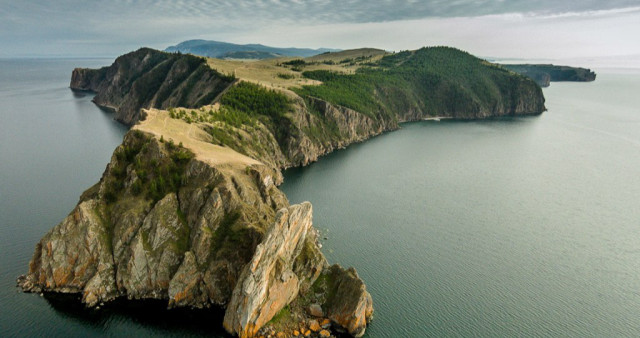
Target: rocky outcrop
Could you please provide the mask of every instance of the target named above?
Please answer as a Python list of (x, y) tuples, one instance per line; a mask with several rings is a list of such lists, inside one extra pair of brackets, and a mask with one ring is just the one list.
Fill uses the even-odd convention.
[[(119, 298), (167, 300), (167, 307), (207, 308), (213, 305), (227, 307), (224, 324), (229, 332), (244, 337), (252, 337), (280, 311), (308, 291), (327, 267), (327, 262), (320, 250), (312, 223), (312, 207), (308, 202), (289, 206), (285, 196), (275, 185), (282, 181), (277, 171), (237, 154), (233, 158), (222, 148), (219, 153), (194, 148), (195, 153), (169, 139), (158, 138), (153, 127), (142, 124), (126, 134), (122, 145), (117, 148), (99, 183), (83, 193), (75, 209), (38, 242), (27, 274), (17, 281), (24, 291), (74, 293), (81, 294), (83, 303), (90, 307)], [(325, 293), (342, 294), (343, 283), (325, 289)], [(340, 321), (335, 322), (351, 331), (352, 321)], [(198, 147), (195, 142), (183, 139), (188, 146)], [(227, 160), (202, 157), (219, 155)], [(302, 310), (296, 318), (305, 318)]]
[(548, 64), (502, 64), (501, 66), (514, 72), (524, 75), (532, 79), (542, 87), (548, 87), (551, 82), (561, 81), (584, 82), (590, 82), (596, 80), (596, 74), (589, 69), (577, 67), (563, 66)]
[(311, 223), (312, 208), (310, 203), (303, 203), (279, 211), (274, 224), (269, 230), (263, 242), (258, 246), (250, 263), (246, 265), (234, 290), (224, 318), (224, 325), (228, 332), (237, 334), (241, 337), (251, 337), (280, 311), (297, 297), (301, 282), (313, 283), (326, 264), (325, 260), (317, 260), (316, 265), (303, 272), (311, 274), (311, 278), (307, 278), (303, 275), (299, 276), (293, 271), (295, 262), (305, 249), (306, 241), (310, 241), (310, 245), (315, 245), (315, 238), (307, 238), (307, 234), (312, 230)]
[(367, 291), (365, 285), (353, 267), (346, 270), (337, 265), (333, 265), (327, 272), (328, 276), (330, 295), (325, 304), (325, 308), (328, 316), (333, 322), (344, 328), (352, 335), (356, 337), (362, 336), (373, 315), (373, 304), (371, 296)]
[(290, 167), (305, 166), (316, 161), (322, 156), (332, 152), (337, 149), (341, 149), (353, 143), (361, 142), (386, 131), (394, 130), (399, 128), (397, 121), (383, 121), (375, 120), (362, 113), (316, 98), (310, 97), (305, 100), (299, 99), (295, 102), (296, 112), (292, 117), (292, 127), (296, 130), (291, 134), (296, 136), (289, 139), (283, 150), (288, 161), (284, 168)]
[(85, 303), (90, 306), (122, 296), (134, 299), (168, 299), (172, 306), (206, 307), (215, 304), (223, 305), (228, 302), (243, 267), (252, 257), (266, 230), (274, 221), (276, 211), (288, 205), (286, 198), (276, 187), (265, 169), (250, 166), (245, 170), (231, 169), (227, 166), (215, 167), (189, 156), (188, 150), (137, 131), (128, 133), (123, 144), (117, 149), (100, 182), (84, 194), (79, 204), (65, 220), (55, 227), (38, 243), (27, 275), (21, 279), (22, 288), (29, 291), (81, 292)]
[(166, 53), (147, 48), (142, 48), (136, 51), (117, 58), (111, 66), (93, 70), (77, 68), (73, 71), (70, 85), (71, 89), (91, 91), (98, 93), (93, 100), (97, 105), (116, 111), (115, 118), (122, 123), (130, 125), (134, 124), (141, 119), (140, 112), (142, 108), (165, 108), (178, 106), (189, 107), (199, 107), (213, 102), (216, 97), (233, 83), (234, 79), (223, 75), (208, 67), (205, 59), (189, 55), (183, 55)]

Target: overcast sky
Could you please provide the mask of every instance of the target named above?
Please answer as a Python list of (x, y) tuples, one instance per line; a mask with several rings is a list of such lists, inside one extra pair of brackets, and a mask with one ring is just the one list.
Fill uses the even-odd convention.
[(256, 43), (284, 47), (324, 47), (339, 48), (374, 47), (390, 50), (416, 49), (422, 46), (450, 45), (484, 57), (545, 58), (549, 59), (640, 54), (640, 0), (405, 0), (320, 0), (316, 1), (296, 0), (121, 0), (103, 1), (81, 0), (0, 0), (0, 57), (28, 56), (115, 56), (145, 46), (161, 49), (188, 39), (208, 39), (239, 43)]

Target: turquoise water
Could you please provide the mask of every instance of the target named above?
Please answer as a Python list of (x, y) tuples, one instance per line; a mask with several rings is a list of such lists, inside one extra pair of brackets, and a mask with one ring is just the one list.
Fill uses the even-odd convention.
[[(429, 122), (404, 124), (402, 129), (337, 152), (308, 167), (288, 171), (283, 189), (293, 203), (309, 199), (314, 204), (314, 221), (323, 234), (323, 249), (330, 261), (356, 267), (374, 297), (375, 319), (368, 331), (368, 337), (475, 336), (640, 336), (640, 107), (640, 73), (598, 69), (598, 81), (591, 83), (555, 83), (545, 91), (549, 111), (538, 117), (475, 122)], [(165, 312), (159, 304), (116, 305), (100, 311), (88, 311), (72, 301), (16, 292), (15, 277), (25, 272), (37, 240), (71, 211), (82, 191), (98, 181), (114, 148), (119, 144), (126, 129), (92, 104), (88, 95), (73, 93), (67, 88), (71, 70), (76, 66), (93, 67), (109, 64), (112, 60), (0, 60), (0, 329), (0, 336), (195, 336), (220, 332), (220, 312)]]
[(393, 132), (333, 154), (308, 167), (287, 171), (283, 188), (292, 203), (308, 200), (314, 205), (314, 222), (326, 238), (323, 249), (330, 261), (356, 267), (374, 298), (375, 319), (368, 331), (370, 337), (467, 336), (542, 336), (605, 337), (640, 336), (640, 107), (640, 73), (599, 72), (596, 83), (554, 83), (544, 91), (549, 111), (537, 117), (471, 122), (426, 122), (405, 124), (401, 131)]

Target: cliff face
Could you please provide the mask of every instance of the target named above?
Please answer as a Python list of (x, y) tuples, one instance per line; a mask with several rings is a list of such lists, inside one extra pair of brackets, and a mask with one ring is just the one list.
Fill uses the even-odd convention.
[(208, 67), (204, 59), (189, 55), (181, 55), (165, 53), (146, 48), (121, 56), (110, 66), (95, 70), (78, 68), (73, 71), (70, 85), (71, 89), (92, 91), (97, 93), (93, 100), (96, 104), (116, 111), (116, 120), (129, 125), (135, 124), (140, 118), (140, 108), (163, 108), (179, 106), (190, 107), (199, 107), (210, 103), (225, 89), (232, 83), (234, 79), (223, 75)]
[(224, 321), (224, 325), (227, 331), (236, 333), (240, 336), (251, 337), (282, 309), (297, 297), (301, 282), (311, 283), (315, 280), (326, 265), (326, 261), (322, 260), (311, 261), (316, 264), (300, 272), (305, 273), (298, 276), (293, 270), (295, 260), (304, 249), (308, 234), (311, 242), (315, 242), (315, 238), (311, 236), (311, 204), (306, 203), (289, 207), (278, 212), (274, 226), (270, 228), (263, 242), (258, 246), (250, 263), (246, 265), (233, 292)]
[(582, 82), (590, 82), (596, 80), (596, 74), (589, 69), (577, 67), (550, 65), (552, 64), (504, 64), (500, 66), (528, 77), (532, 79), (542, 87), (548, 87), (551, 82), (561, 81)]
[[(80, 293), (85, 304), (90, 307), (119, 298), (166, 300), (169, 307), (186, 307), (203, 308), (215, 305), (226, 307), (225, 326), (229, 331), (242, 337), (252, 337), (276, 314), (309, 290), (320, 274), (328, 269), (326, 260), (320, 251), (312, 224), (312, 212), (310, 203), (289, 206), (285, 195), (275, 187), (281, 180), (280, 173), (250, 158), (199, 139), (184, 139), (175, 133), (179, 145), (167, 134), (158, 135), (158, 124), (182, 130), (189, 128), (189, 124), (164, 117), (170, 121), (161, 123), (156, 115), (151, 113), (149, 119), (126, 135), (122, 145), (117, 148), (100, 181), (83, 194), (78, 204), (68, 216), (40, 240), (30, 263), (28, 274), (19, 278), (19, 284), (25, 291), (44, 292)], [(359, 319), (366, 323), (371, 316)]]
[(344, 148), (350, 144), (363, 141), (387, 131), (398, 129), (399, 127), (396, 121), (375, 120), (366, 115), (345, 107), (339, 106), (317, 98), (309, 97), (306, 101), (298, 100), (296, 104), (296, 114), (293, 115), (292, 128), (296, 130), (295, 136), (288, 139), (284, 149), (285, 155), (288, 161), (285, 167), (305, 166), (318, 160), (318, 158), (339, 149)]
[[(274, 220), (276, 211), (287, 206), (287, 199), (275, 186), (268, 170), (259, 166), (247, 167), (246, 171), (214, 167), (192, 157), (189, 150), (157, 139), (141, 132), (135, 131), (127, 134), (123, 143), (115, 152), (100, 182), (86, 192), (73, 212), (38, 243), (28, 274), (21, 285), (28, 290), (45, 290), (61, 292), (82, 292), (84, 302), (90, 306), (119, 297), (169, 299), (172, 305), (202, 307), (211, 304), (226, 304), (242, 268), (251, 258), (256, 247)], [(193, 272), (187, 281), (183, 278), (186, 271)]]

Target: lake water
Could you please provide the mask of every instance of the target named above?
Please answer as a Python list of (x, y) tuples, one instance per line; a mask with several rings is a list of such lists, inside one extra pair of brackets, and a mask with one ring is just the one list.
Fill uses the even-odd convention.
[[(284, 189), (292, 203), (310, 199), (314, 206), (314, 223), (323, 233), (323, 250), (330, 261), (356, 267), (373, 296), (376, 313), (368, 337), (475, 336), (640, 336), (640, 95), (640, 73), (636, 71), (598, 70), (598, 80), (591, 83), (556, 83), (544, 90), (549, 111), (537, 117), (474, 122), (428, 122), (404, 124), (402, 129), (337, 152), (308, 167), (286, 171)], [(0, 336), (137, 336), (194, 336), (220, 332), (220, 314), (215, 312), (169, 312), (143, 304), (110, 307), (100, 311), (86, 311), (76, 303), (17, 292), (14, 279), (25, 272), (37, 241), (73, 209), (81, 192), (97, 181), (126, 129), (90, 102), (91, 96), (71, 92), (67, 87), (71, 71), (76, 66), (93, 67), (109, 64), (112, 60), (0, 60), (0, 271)]]
[(401, 131), (390, 133), (333, 154), (306, 168), (288, 171), (282, 188), (292, 203), (308, 200), (314, 205), (314, 222), (327, 238), (323, 248), (330, 261), (356, 267), (374, 297), (375, 319), (368, 331), (371, 337), (466, 336), (542, 336), (605, 337), (640, 336), (640, 95), (640, 76), (639, 72), (600, 71), (596, 83), (554, 83), (545, 91), (548, 111), (537, 117), (471, 122), (428, 122), (405, 124)]

